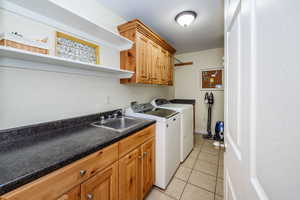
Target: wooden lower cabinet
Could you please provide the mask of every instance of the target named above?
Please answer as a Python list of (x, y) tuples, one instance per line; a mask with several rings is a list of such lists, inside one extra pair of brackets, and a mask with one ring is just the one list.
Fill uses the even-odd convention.
[(94, 176), (82, 184), (81, 185), (81, 200), (117, 200), (118, 198), (118, 166), (117, 161), (116, 163), (110, 166), (104, 170), (98, 173)]
[(81, 190), (80, 186), (77, 186), (71, 190), (57, 199), (55, 200), (81, 200)]
[(155, 141), (153, 137), (139, 147), (129, 153), (122, 158), (119, 162), (119, 200), (142, 200), (148, 193), (151, 189), (154, 183), (155, 171)]
[(119, 160), (119, 199), (126, 200), (141, 200), (141, 155), (140, 148), (138, 148), (129, 153)]
[(143, 199), (146, 196), (151, 189), (154, 183), (155, 175), (155, 142), (153, 138), (149, 140), (141, 146), (142, 157), (141, 162), (142, 169), (141, 173), (142, 173), (141, 177), (142, 195)]
[(126, 138), (63, 168), (49, 174), (34, 181), (15, 190), (0, 196), (0, 200), (142, 200), (149, 191), (154, 183), (155, 171), (155, 125), (152, 125)]

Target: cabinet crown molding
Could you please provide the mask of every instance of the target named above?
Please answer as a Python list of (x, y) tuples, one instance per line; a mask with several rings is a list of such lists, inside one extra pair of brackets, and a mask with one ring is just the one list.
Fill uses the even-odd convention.
[(134, 19), (134, 20), (129, 21), (126, 23), (118, 26), (118, 30), (120, 33), (128, 31), (134, 29), (138, 32), (142, 34), (156, 43), (164, 48), (172, 54), (176, 53), (176, 49), (174, 48), (169, 44), (162, 38), (160, 36), (138, 19)]

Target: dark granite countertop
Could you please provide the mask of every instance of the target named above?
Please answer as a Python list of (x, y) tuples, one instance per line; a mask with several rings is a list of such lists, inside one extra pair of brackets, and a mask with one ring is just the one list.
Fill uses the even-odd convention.
[(170, 100), (171, 103), (186, 104), (195, 104), (195, 99), (174, 99)]
[(140, 123), (136, 126), (124, 132), (117, 132), (107, 129), (94, 127), (87, 123), (82, 124), (79, 126), (56, 129), (57, 130), (48, 130), (40, 134), (27, 134), (14, 140), (5, 140), (1, 137), (0, 146), (0, 195), (8, 192), (58, 169), (84, 157), (120, 140), (154, 123), (156, 121), (140, 119)]

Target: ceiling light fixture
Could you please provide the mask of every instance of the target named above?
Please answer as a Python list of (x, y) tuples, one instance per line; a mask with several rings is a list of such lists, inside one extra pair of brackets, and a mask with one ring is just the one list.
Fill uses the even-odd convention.
[(175, 20), (178, 24), (184, 27), (188, 27), (196, 18), (197, 17), (197, 13), (194, 11), (183, 11), (176, 15)]

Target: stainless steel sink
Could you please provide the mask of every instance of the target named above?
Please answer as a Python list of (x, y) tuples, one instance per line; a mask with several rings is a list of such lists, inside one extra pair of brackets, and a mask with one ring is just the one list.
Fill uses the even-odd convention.
[(128, 117), (123, 117), (119, 118), (111, 119), (100, 121), (99, 121), (91, 123), (92, 126), (98, 127), (105, 128), (120, 132), (124, 131), (138, 125), (141, 121), (140, 120)]

